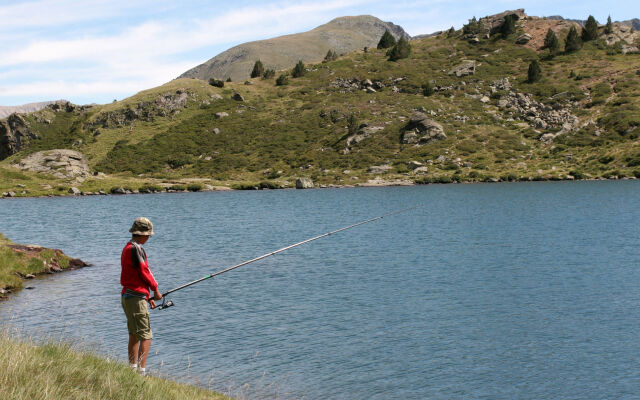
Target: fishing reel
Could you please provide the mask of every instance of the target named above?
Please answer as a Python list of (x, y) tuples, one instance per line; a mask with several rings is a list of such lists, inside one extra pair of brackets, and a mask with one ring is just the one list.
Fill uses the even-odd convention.
[(167, 302), (165, 297), (163, 297), (162, 302), (163, 303), (156, 307), (157, 308), (161, 310), (174, 306), (174, 302), (170, 300), (168, 301)]

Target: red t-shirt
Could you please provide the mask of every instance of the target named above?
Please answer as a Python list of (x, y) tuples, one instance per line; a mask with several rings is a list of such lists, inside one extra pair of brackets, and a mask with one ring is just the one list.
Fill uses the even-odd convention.
[(122, 293), (127, 289), (144, 294), (149, 298), (149, 289), (157, 292), (158, 286), (148, 265), (146, 253), (140, 244), (129, 241), (123, 249), (121, 256), (121, 285), (123, 286)]

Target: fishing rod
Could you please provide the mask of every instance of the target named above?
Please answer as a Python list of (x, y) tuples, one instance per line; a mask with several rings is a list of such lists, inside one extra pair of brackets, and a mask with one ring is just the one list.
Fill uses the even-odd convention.
[(243, 266), (263, 259), (302, 245), (355, 227), (401, 213), (420, 207), (422, 205), (417, 205), (415, 206), (392, 212), (366, 220), (319, 235), (290, 245), (243, 262), (203, 277), (170, 290), (162, 294), (162, 304), (157, 307), (162, 310), (170, 307), (174, 305), (173, 301), (166, 301), (166, 296), (169, 294), (222, 274)]

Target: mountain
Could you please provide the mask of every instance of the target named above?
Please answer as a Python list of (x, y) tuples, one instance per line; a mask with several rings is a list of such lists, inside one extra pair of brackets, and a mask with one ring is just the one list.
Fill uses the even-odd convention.
[(26, 104), (18, 106), (0, 106), (0, 119), (5, 118), (13, 113), (28, 113), (37, 111), (42, 109), (51, 104), (56, 104), (54, 103), (63, 104), (68, 102), (65, 100), (57, 100), (53, 101), (49, 101), (33, 103)]
[[(550, 28), (563, 44), (573, 22), (532, 17), (519, 11), (481, 19), (465, 29), (410, 41), (411, 51), (408, 57), (391, 62), (385, 50), (359, 48), (332, 61), (309, 64), (303, 77), (289, 77), (289, 84), (277, 85), (275, 78), (234, 81), (217, 88), (200, 79), (181, 78), (114, 103), (93, 106), (51, 105), (31, 114), (13, 114), (0, 122), (0, 194), (14, 192), (18, 195), (57, 194), (83, 192), (174, 189), (197, 188), (205, 185), (244, 188), (294, 187), (297, 178), (311, 178), (315, 185), (372, 185), (388, 183), (475, 182), (630, 178), (640, 177), (640, 48), (640, 33), (617, 23), (612, 34), (584, 44), (579, 51), (565, 53), (562, 48), (553, 58), (541, 43)], [(505, 15), (516, 15), (516, 33), (505, 37), (497, 29)], [(527, 72), (533, 60), (538, 60), (542, 79), (531, 84)]]
[(624, 21), (621, 22), (621, 23), (632, 27), (635, 30), (640, 30), (640, 19), (636, 18), (633, 19)]
[(239, 45), (227, 50), (204, 63), (182, 74), (178, 78), (196, 78), (204, 80), (215, 78), (225, 80), (230, 77), (234, 81), (246, 80), (250, 75), (256, 60), (261, 60), (266, 68), (278, 70), (291, 68), (300, 60), (306, 63), (321, 62), (330, 49), (340, 54), (361, 50), (365, 47), (376, 47), (379, 40), (385, 30), (389, 30), (397, 39), (401, 36), (410, 37), (401, 27), (389, 22), (384, 22), (372, 15), (339, 17), (308, 32), (283, 36), (271, 39), (251, 42)]

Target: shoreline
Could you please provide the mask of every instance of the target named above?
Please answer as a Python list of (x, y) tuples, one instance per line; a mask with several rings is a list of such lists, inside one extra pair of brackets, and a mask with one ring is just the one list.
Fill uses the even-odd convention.
[(116, 196), (143, 194), (159, 194), (182, 193), (241, 191), (282, 190), (334, 189), (341, 189), (371, 187), (392, 187), (434, 185), (465, 184), (519, 183), (536, 182), (566, 182), (589, 181), (620, 181), (639, 180), (640, 178), (633, 176), (618, 177), (614, 176), (607, 178), (603, 177), (578, 179), (573, 177), (568, 178), (550, 177), (530, 177), (519, 179), (506, 179), (495, 178), (484, 180), (455, 180), (448, 176), (427, 178), (422, 182), (402, 180), (384, 180), (373, 179), (363, 183), (345, 184), (320, 184), (305, 188), (298, 188), (289, 186), (283, 187), (265, 187), (258, 184), (254, 185), (248, 184), (235, 188), (231, 186), (216, 186), (209, 189), (205, 188), (196, 190), (186, 189), (182, 190), (170, 189), (149, 191), (132, 190), (124, 189), (120, 191), (107, 193), (103, 191), (95, 192), (87, 192), (79, 191), (71, 193), (50, 193), (39, 195), (30, 195), (22, 193), (8, 192), (0, 193), (0, 199), (39, 198), (47, 197), (52, 198), (67, 197)]
[(93, 265), (78, 258), (74, 258), (67, 255), (61, 250), (49, 248), (31, 244), (27, 245), (14, 243), (0, 233), (0, 302), (7, 300), (9, 295), (13, 294), (23, 289), (30, 289), (25, 283), (40, 276), (51, 275), (62, 272), (81, 269)]

